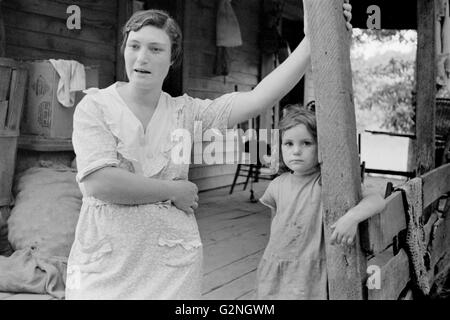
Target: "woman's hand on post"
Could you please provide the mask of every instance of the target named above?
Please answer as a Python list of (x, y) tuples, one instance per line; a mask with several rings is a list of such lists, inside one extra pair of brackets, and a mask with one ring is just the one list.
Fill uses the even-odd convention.
[[(346, 20), (346, 25), (348, 30), (352, 32), (352, 26), (350, 22), (352, 17), (352, 7), (348, 0), (344, 0), (343, 7), (343, 13)], [(304, 24), (304, 32), (305, 36), (309, 35), (309, 31), (307, 19), (307, 13), (305, 4), (303, 2), (304, 14), (304, 20), (303, 18)]]
[(344, 10), (344, 15), (346, 19), (346, 25), (348, 30), (351, 31), (352, 31), (352, 26), (351, 22), (352, 16), (351, 10), (352, 12), (352, 7), (348, 0), (344, 0), (343, 8)]
[(177, 180), (173, 182), (174, 190), (174, 194), (171, 200), (174, 206), (180, 210), (185, 212), (188, 214), (193, 214), (195, 209), (198, 207), (198, 203), (199, 199), (198, 194), (198, 190), (197, 186), (193, 183), (189, 181), (185, 180)]

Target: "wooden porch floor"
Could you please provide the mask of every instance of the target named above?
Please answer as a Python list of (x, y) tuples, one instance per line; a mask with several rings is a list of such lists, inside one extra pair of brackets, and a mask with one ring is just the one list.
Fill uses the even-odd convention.
[[(207, 300), (214, 299), (227, 299), (231, 300), (254, 299), (255, 295), (256, 271), (258, 264), (266, 246), (269, 237), (270, 223), (270, 210), (258, 202), (254, 203), (249, 202), (250, 192), (250, 185), (244, 192), (242, 184), (235, 187), (234, 194), (228, 195), (229, 187), (200, 193), (199, 208), (195, 211), (203, 244), (204, 256), (203, 299)], [(53, 299), (50, 295), (23, 294), (17, 294), (0, 292), (0, 299), (41, 300)], [(401, 184), (403, 180), (367, 177), (366, 182), (383, 194), (386, 186), (386, 182), (391, 181), (396, 185)], [(253, 184), (256, 199), (261, 197), (269, 182), (261, 179), (259, 183)]]
[[(204, 273), (202, 293), (204, 299), (228, 299), (233, 300), (254, 298), (256, 278), (256, 269), (266, 246), (269, 237), (270, 223), (270, 210), (261, 204), (249, 202), (251, 186), (247, 186), (246, 191), (242, 191), (243, 185), (236, 186), (232, 195), (228, 195), (229, 187), (217, 190), (204, 192), (199, 194), (200, 200), (196, 215), (204, 248)], [(261, 197), (269, 182), (262, 179), (258, 184), (253, 184), (256, 199)]]
[[(259, 203), (253, 203), (249, 202), (250, 192), (250, 186), (242, 192), (243, 185), (238, 185), (232, 195), (228, 194), (230, 188), (224, 188), (217, 190), (200, 193), (200, 200), (196, 215), (204, 248), (204, 256), (203, 299), (228, 299), (232, 300), (249, 299), (254, 299), (256, 278), (256, 269), (268, 241), (270, 229), (270, 209)], [(405, 179), (396, 179), (381, 177), (366, 176), (365, 185), (370, 186), (384, 196), (386, 184), (389, 180), (396, 186), (404, 183)], [(259, 183), (253, 184), (256, 199), (261, 197), (269, 182), (261, 179)]]

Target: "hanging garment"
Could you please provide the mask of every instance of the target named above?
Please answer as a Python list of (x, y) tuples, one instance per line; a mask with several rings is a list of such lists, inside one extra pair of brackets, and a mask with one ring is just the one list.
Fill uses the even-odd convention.
[(229, 54), (226, 47), (217, 47), (216, 52), (216, 57), (214, 70), (214, 74), (219, 75), (223, 75), (225, 76), (229, 74), (229, 67), (230, 61)]
[(234, 47), (242, 45), (242, 41), (240, 29), (238, 21), (236, 16), (231, 5), (231, 0), (222, 0), (219, 5), (217, 16), (216, 37), (216, 45), (224, 47)]
[(431, 289), (427, 266), (430, 259), (429, 253), (427, 249), (427, 244), (425, 241), (425, 233), (423, 224), (421, 220), (423, 204), (422, 203), (422, 179), (418, 177), (408, 181), (410, 182), (398, 188), (405, 194), (408, 203), (407, 218), (407, 233), (406, 240), (407, 248), (413, 271), (413, 278), (417, 287), (426, 295), (428, 295)]
[(227, 51), (228, 47), (242, 46), (242, 41), (239, 23), (231, 5), (231, 0), (222, 0), (219, 5), (217, 14), (216, 37), (217, 52), (214, 70), (214, 74), (219, 75), (229, 75), (229, 55)]
[(86, 89), (85, 77), (85, 71), (84, 66), (80, 63), (76, 61), (72, 60), (66, 60), (58, 59), (60, 60), (50, 59), (50, 62), (56, 70), (60, 77), (57, 90), (57, 99), (63, 106), (68, 107), (73, 107), (75, 100), (75, 91), (78, 91)]

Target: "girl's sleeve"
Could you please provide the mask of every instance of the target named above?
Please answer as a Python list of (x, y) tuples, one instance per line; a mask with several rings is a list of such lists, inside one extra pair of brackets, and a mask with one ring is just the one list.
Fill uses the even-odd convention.
[(231, 93), (225, 94), (213, 100), (209, 99), (201, 99), (193, 98), (194, 114), (194, 120), (201, 123), (203, 133), (207, 129), (218, 129), (223, 133), (228, 127), (228, 120), (231, 113), (232, 108), (234, 99), (238, 93), (238, 92)]
[(102, 168), (109, 166), (119, 166), (119, 160), (117, 159), (116, 140), (106, 125), (103, 119), (103, 114), (100, 109), (100, 106), (87, 95), (78, 105), (74, 113), (73, 130), (72, 141), (76, 157), (78, 171), (76, 179), (80, 183), (88, 175)]
[(276, 180), (271, 181), (263, 195), (259, 200), (260, 202), (266, 206), (272, 208), (270, 209), (276, 210), (276, 199), (277, 191), (278, 179), (274, 179)]

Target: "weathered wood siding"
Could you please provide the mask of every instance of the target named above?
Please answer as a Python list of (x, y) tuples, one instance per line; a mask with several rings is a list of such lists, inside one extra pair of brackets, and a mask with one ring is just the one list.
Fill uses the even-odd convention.
[[(258, 37), (260, 6), (260, 0), (233, 1), (232, 4), (240, 26), (243, 43), (241, 47), (229, 48), (230, 58), (230, 74), (226, 76), (217, 76), (213, 74), (216, 51), (216, 16), (218, 0), (185, 1), (185, 11), (184, 34), (185, 39), (183, 71), (183, 91), (194, 97), (205, 98), (215, 98), (225, 93), (237, 90), (242, 91), (249, 91), (258, 83), (260, 71), (260, 52), (258, 42)], [(199, 186), (201, 190), (231, 185), (237, 165), (192, 165), (190, 172), (190, 179)]]
[[(18, 59), (74, 59), (86, 65), (99, 65), (99, 86), (103, 87), (112, 83), (115, 78), (115, 71), (117, 24), (117, 0), (3, 0), (2, 5), (6, 38), (6, 57)], [(81, 10), (81, 29), (69, 30), (66, 25), (67, 19), (70, 15), (66, 12), (69, 5), (78, 5)]]

